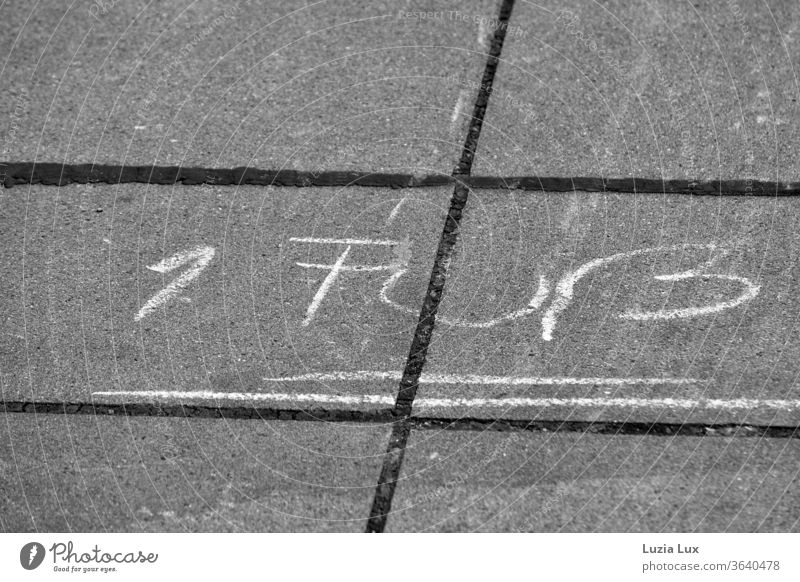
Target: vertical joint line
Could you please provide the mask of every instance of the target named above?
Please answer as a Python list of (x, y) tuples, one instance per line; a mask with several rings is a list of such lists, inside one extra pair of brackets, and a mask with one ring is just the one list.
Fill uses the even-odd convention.
[[(435, 325), (436, 314), (443, 295), (447, 271), (456, 243), (462, 212), (468, 199), (469, 189), (463, 181), (457, 179), (437, 251), (428, 286), (402, 377), (394, 409), (397, 420), (393, 426), (366, 528), (367, 533), (379, 533), (384, 531), (390, 510), (412, 426), (410, 420), (414, 401)], [(490, 49), (459, 162), (452, 174), (456, 177), (470, 177), (476, 150), (513, 7), (514, 0), (502, 0), (492, 43)]]
[(500, 59), (513, 6), (515, 0), (502, 0), (493, 39), (474, 106), (472, 116), (465, 140), (460, 160), (452, 175), (471, 175), (472, 166), (485, 115), (493, 88), (494, 79)]

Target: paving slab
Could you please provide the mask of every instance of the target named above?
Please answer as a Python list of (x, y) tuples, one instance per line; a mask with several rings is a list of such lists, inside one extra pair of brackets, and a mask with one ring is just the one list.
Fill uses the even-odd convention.
[(542, 2), (516, 1), (482, 134), (474, 174), (507, 176), (511, 175), (633, 177), (668, 179), (753, 179), (794, 182), (800, 178), (800, 167), (792, 150), (800, 135), (800, 39), (800, 6), (789, 0), (766, 0), (762, 2), (726, 2), (614, 1), (601, 3), (549, 0)]
[[(4, 300), (0, 306), (0, 378), (4, 400), (89, 402), (155, 400), (160, 399), (297, 408), (366, 407), (389, 408), (394, 402), (447, 210), (451, 187), (433, 189), (216, 187), (158, 186), (127, 184), (16, 188), (0, 192), (0, 286)], [(284, 394), (264, 400), (253, 400), (254, 393)], [(304, 400), (286, 394), (317, 394)]]
[(0, 530), (7, 532), (56, 531), (168, 532), (199, 531), (363, 531), (388, 435), (388, 426), (251, 420), (218, 420), (67, 415), (4, 414), (0, 416), (0, 449), (3, 469), (0, 473)]
[(796, 199), (604, 194), (552, 194), (475, 191), (470, 195), (415, 409), (416, 413), (461, 417), (662, 422), (734, 423), (796, 426), (800, 420), (798, 299), (796, 291), (800, 251), (796, 229), (800, 204)]
[(420, 7), (414, 2), (286, 2), (268, 6), (248, 0), (221, 5), (208, 0), (161, 2), (88, 2), (71, 5), (32, 5), (15, 1), (4, 5), (6, 24), (2, 42), (2, 73), (7, 96), (0, 105), (0, 118), (8, 121), (1, 160), (140, 165), (288, 168), (312, 171), (355, 168), (368, 171), (412, 170), (416, 173), (450, 173), (458, 161), (475, 93), (444, 80), (453, 73), (480, 80), (486, 60), (487, 27), (479, 25), (495, 16), (495, 0), (470, 0), (459, 4), (457, 12), (470, 18), (451, 17), (452, 4), (437, 0)]
[(425, 430), (412, 433), (388, 524), (390, 531), (613, 532), (792, 532), (800, 530), (797, 456), (800, 451), (800, 441), (793, 439), (660, 437), (652, 436), (605, 436), (586, 434), (546, 434)]

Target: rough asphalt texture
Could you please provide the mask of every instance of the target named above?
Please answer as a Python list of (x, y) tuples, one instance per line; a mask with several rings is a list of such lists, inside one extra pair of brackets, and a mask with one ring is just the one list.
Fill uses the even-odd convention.
[[(266, 383), (264, 379), (324, 372), (401, 372), (416, 322), (414, 311), (426, 292), (427, 272), (446, 211), (449, 190), (230, 188), (127, 185), (116, 186), (18, 187), (0, 192), (4, 228), (2, 232), (3, 348), (3, 391), (6, 400), (87, 401), (95, 391), (144, 390), (235, 392), (281, 392), (396, 395), (396, 381)], [(352, 245), (344, 266), (386, 267), (402, 259), (409, 269), (387, 296), (410, 313), (381, 302), (380, 290), (392, 271), (342, 272), (307, 325), (303, 325), (307, 311), (330, 269), (304, 268), (296, 263), (334, 265), (349, 245), (305, 243), (291, 238), (397, 240), (398, 246)], [(210, 264), (175, 297), (136, 322), (140, 307), (189, 268), (189, 264), (164, 274), (146, 268), (176, 253), (207, 246), (216, 249)], [(388, 219), (404, 198), (392, 221)]]
[(743, 439), (574, 435), (511, 435), (503, 433), (443, 432), (424, 431), (413, 434), (406, 455), (403, 479), (399, 483), (389, 527), (392, 531), (632, 532), (689, 531), (753, 532), (758, 531), (797, 531), (800, 499), (796, 485), (798, 474), (796, 462), (800, 444), (797, 440)]
[(603, 2), (548, 0), (547, 2), (517, 2), (503, 54), (503, 64), (494, 89), (474, 173), (484, 175), (584, 176), (713, 179), (743, 178), (797, 180), (800, 172), (793, 149), (800, 135), (800, 41), (798, 34), (800, 5), (782, 0), (758, 2)]
[(0, 449), (2, 457), (0, 528), (6, 531), (363, 531), (363, 509), (369, 505), (388, 436), (388, 427), (306, 422), (237, 421), (2, 414)]
[[(24, 185), (0, 190), (0, 389), (4, 401), (125, 403), (160, 399), (92, 395), (97, 391), (148, 390), (395, 398), (399, 383), (391, 379), (267, 381), (309, 373), (402, 372), (453, 188), (201, 186), (192, 185)], [(171, 0), (165, 3), (4, 4), (0, 161), (285, 170), (383, 172), (448, 177), (459, 159), (499, 8), (495, 1), (429, 2), (230, 4)], [(798, 399), (797, 201), (788, 199), (475, 190), (470, 192), (418, 398), (551, 398)], [(706, 180), (800, 181), (794, 150), (798, 141), (798, 4), (787, 0), (742, 3), (516, 1), (473, 166), (473, 175), (592, 177)], [(0, 413), (0, 530), (17, 531), (364, 531), (392, 425), (387, 417), (369, 424), (259, 420), (256, 407), (304, 409), (297, 401), (256, 402), (217, 395), (201, 404), (249, 408), (251, 420)], [(442, 421), (412, 431), (387, 529), (398, 531), (798, 531), (798, 438), (685, 437), (441, 430)], [(414, 408), (417, 417), (650, 422), (798, 426), (798, 409), (683, 410), (646, 406)], [(426, 376), (473, 375), (692, 379), (686, 385), (520, 387), (431, 383)], [(397, 246), (352, 245), (344, 265), (368, 268), (409, 265), (384, 302), (379, 292), (395, 269), (343, 272), (306, 326), (303, 319), (328, 271), (296, 264), (336, 264), (347, 245), (290, 241), (291, 237), (392, 239)], [(212, 246), (215, 256), (176, 296), (136, 321), (137, 312), (188, 267), (161, 274), (147, 268), (179, 252)], [(600, 257), (668, 246), (582, 275), (546, 341), (541, 321), (563, 276)], [(756, 297), (715, 315), (670, 320), (624, 321), (623, 313), (692, 308), (737, 297), (740, 277), (759, 287)], [(471, 327), (526, 307), (542, 275), (552, 290), (537, 311), (490, 327)], [(653, 277), (693, 270), (694, 276), (666, 282)], [(361, 403), (357, 410), (385, 409), (386, 405)]]
[[(460, 373), (495, 376), (587, 378), (663, 378), (693, 380), (685, 385), (584, 386), (488, 387), (466, 383), (457, 387), (422, 387), (419, 397), (467, 397), (479, 391), (483, 397), (634, 398), (797, 400), (796, 380), (799, 356), (796, 283), (798, 279), (796, 226), (800, 204), (794, 199), (770, 199), (577, 194), (515, 194), (473, 191), (447, 287), (438, 329), (426, 369), (431, 374)], [(797, 425), (800, 409), (749, 408), (726, 410), (655, 407), (622, 408), (611, 406), (588, 409), (557, 407), (529, 409), (450, 409), (449, 414), (553, 419), (771, 424)], [(662, 282), (653, 277), (686, 272), (713, 261), (704, 273), (745, 278), (760, 289), (753, 299), (717, 313), (672, 319), (628, 320), (621, 317), (629, 311), (654, 312), (703, 307), (735, 299), (748, 289), (738, 280), (698, 277)], [(643, 249), (665, 249), (616, 261), (590, 271), (574, 284), (572, 298), (556, 318), (550, 341), (543, 340), (543, 320), (557, 296), (558, 281), (594, 260)], [(551, 282), (552, 293), (536, 312), (486, 328), (465, 327), (496, 320), (527, 306), (536, 292), (541, 275)]]
[[(243, 166), (313, 170), (348, 169), (387, 171), (399, 168), (424, 173), (450, 173), (458, 158), (475, 93), (447, 80), (452, 76), (479, 78), (486, 60), (475, 23), (452, 19), (423, 20), (397, 16), (419, 8), (414, 2), (349, 2), (315, 8), (298, 1), (264, 5), (257, 2), (234, 2), (228, 6), (206, 0), (200, 2), (172, 1), (166, 4), (111, 3), (110, 9), (90, 11), (94, 4), (31, 6), (23, 2), (5, 3), (6, 24), (2, 42), (4, 80), (11, 94), (0, 106), (2, 117), (15, 123), (14, 139), (3, 156), (19, 160), (230, 167)], [(492, 18), (495, 7), (490, 0), (472, 0), (458, 5), (463, 14)], [(436, 0), (425, 7), (429, 12), (452, 7)], [(461, 98), (465, 111), (452, 120), (454, 106)]]

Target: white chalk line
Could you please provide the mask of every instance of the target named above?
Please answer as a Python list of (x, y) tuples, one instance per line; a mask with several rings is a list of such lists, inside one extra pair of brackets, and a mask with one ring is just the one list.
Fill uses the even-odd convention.
[(711, 279), (713, 278), (739, 282), (748, 289), (738, 297), (729, 301), (715, 303), (709, 306), (655, 311), (648, 311), (629, 310), (619, 315), (620, 318), (632, 320), (671, 319), (678, 318), (685, 318), (712, 314), (727, 309), (735, 307), (755, 297), (761, 289), (746, 278), (733, 275), (711, 274), (692, 274), (688, 276), (684, 274), (656, 276), (655, 279), (668, 281), (681, 280), (692, 277)]
[(266, 377), (261, 380), (271, 382), (290, 382), (313, 381), (358, 381), (381, 380), (385, 379), (390, 380), (400, 380), (403, 374), (399, 371), (356, 371), (352, 372), (338, 371), (332, 372), (310, 373), (293, 376), (272, 378)]
[[(537, 290), (529, 303), (526, 307), (499, 317), (482, 322), (471, 322), (460, 319), (454, 319), (438, 314), (435, 321), (446, 325), (470, 328), (488, 328), (493, 327), (505, 321), (511, 321), (525, 317), (537, 311), (547, 298), (550, 292), (550, 283), (546, 277), (540, 276)], [(402, 276), (406, 273), (407, 269), (400, 265), (393, 265), (392, 268), (397, 270), (383, 283), (380, 293), (380, 297), (383, 302), (399, 310), (412, 314), (417, 315), (417, 311), (398, 303), (389, 298), (389, 294), (397, 284)]]
[(485, 48), (489, 46), (489, 35), (491, 31), (487, 30), (487, 26), (485, 21), (482, 18), (479, 22), (477, 38), (477, 42), (478, 46)]
[[(696, 268), (678, 273), (653, 276), (658, 281), (672, 282), (695, 278), (731, 281), (744, 286), (744, 292), (737, 297), (727, 301), (720, 301), (704, 306), (654, 311), (629, 310), (615, 316), (627, 320), (668, 320), (678, 318), (690, 318), (714, 314), (740, 305), (754, 298), (761, 289), (745, 277), (705, 272), (729, 252), (725, 249), (720, 249), (714, 244), (683, 244), (634, 250), (592, 260), (565, 274), (557, 284), (554, 298), (541, 320), (543, 341), (552, 341), (558, 316), (568, 308), (573, 298), (575, 285), (587, 274), (608, 264), (648, 254), (697, 249), (711, 251), (712, 256)], [(309, 325), (316, 310), (332, 282), (343, 272), (393, 271), (381, 287), (379, 295), (382, 302), (394, 308), (412, 315), (418, 315), (416, 310), (393, 301), (389, 296), (402, 277), (407, 273), (408, 257), (396, 257), (392, 264), (376, 266), (354, 265), (343, 266), (341, 257), (336, 266), (313, 263), (295, 263), (303, 268), (332, 269), (309, 308), (303, 326)], [(541, 308), (550, 295), (550, 282), (546, 277), (540, 276), (537, 290), (527, 306), (502, 316), (480, 322), (471, 322), (439, 315), (436, 321), (445, 325), (477, 329), (491, 328), (504, 322), (516, 320), (533, 314)], [(380, 245), (400, 246), (400, 241), (362, 239), (332, 239), (292, 238), (291, 241), (322, 243)], [(393, 216), (403, 203), (404, 199), (392, 211)]]
[[(688, 385), (700, 382), (693, 378), (656, 378), (652, 377), (636, 378), (604, 377), (515, 377), (466, 374), (461, 375), (423, 373), (420, 378), (420, 384), (468, 384), (518, 386), (562, 385), (593, 385), (614, 386), (637, 385)], [(400, 380), (402, 376), (401, 372), (387, 371), (359, 371), (351, 372), (338, 371), (332, 372), (311, 373), (285, 377), (261, 378), (267, 382), (339, 381)]]
[[(342, 272), (359, 272), (382, 271), (392, 270), (395, 268), (390, 265), (366, 266), (362, 265), (342, 265), (339, 270)], [(322, 264), (298, 262), (295, 265), (306, 268), (312, 268), (329, 270), (332, 269), (333, 265), (327, 264)]]
[[(699, 267), (679, 273), (654, 276), (657, 281), (677, 281), (691, 278), (720, 279), (741, 283), (747, 290), (738, 297), (729, 301), (724, 301), (701, 307), (692, 307), (680, 309), (653, 311), (630, 310), (618, 315), (619, 318), (631, 320), (651, 320), (685, 318), (714, 314), (739, 305), (755, 297), (761, 289), (746, 278), (733, 275), (713, 274), (703, 273), (704, 269), (710, 268), (721, 256), (714, 256)], [(551, 342), (558, 315), (566, 309), (572, 299), (575, 286), (579, 280), (590, 272), (613, 262), (646, 254), (691, 249), (707, 249), (713, 252), (719, 252), (715, 244), (687, 244), (641, 249), (615, 254), (608, 257), (595, 259), (584, 264), (579, 268), (564, 275), (557, 285), (555, 298), (542, 318), (542, 339)], [(722, 256), (729, 251), (722, 249)]]
[(469, 95), (469, 90), (464, 89), (459, 92), (459, 94), (451, 116), (451, 131), (454, 129), (459, 119), (462, 115)]
[(305, 268), (328, 269), (330, 271), (312, 300), (306, 312), (306, 316), (301, 324), (305, 327), (309, 326), (330, 288), (342, 272), (362, 272), (385, 271), (394, 271), (398, 268), (395, 264), (374, 266), (366, 265), (343, 265), (353, 244), (378, 245), (401, 247), (406, 244), (399, 241), (389, 240), (357, 239), (324, 239), (302, 238), (291, 238), (290, 241), (303, 242), (309, 242), (329, 244), (341, 244), (348, 243), (346, 249), (339, 257), (335, 264), (331, 265), (315, 263), (297, 262), (296, 265)]
[(406, 196), (400, 200), (390, 213), (385, 223), (388, 227), (388, 225), (392, 224), (398, 215), (401, 208), (404, 205), (408, 198), (408, 196)]
[(147, 269), (164, 274), (191, 262), (190, 268), (146, 302), (135, 316), (133, 321), (139, 321), (177, 295), (208, 266), (215, 254), (215, 248), (208, 246), (201, 246), (194, 249), (178, 253), (155, 264), (147, 267)]
[(340, 395), (318, 394), (262, 393), (222, 392), (204, 391), (110, 391), (93, 392), (92, 396), (106, 397), (113, 396), (136, 397), (151, 399), (165, 399), (169, 400), (184, 399), (257, 401), (288, 402), (355, 405), (362, 404), (385, 404), (392, 405), (395, 401), (394, 397), (382, 395)]
[[(697, 268), (679, 273), (654, 276), (657, 281), (679, 281), (691, 278), (716, 279), (740, 283), (746, 290), (734, 299), (703, 306), (668, 310), (651, 311), (629, 310), (616, 316), (628, 320), (664, 320), (709, 315), (736, 307), (754, 298), (761, 289), (747, 278), (734, 275), (704, 273), (705, 269), (711, 268), (728, 251), (713, 244), (686, 244), (634, 250), (592, 260), (563, 276), (557, 284), (555, 297), (542, 318), (542, 339), (551, 342), (559, 314), (567, 309), (573, 297), (575, 285), (587, 274), (610, 263), (646, 254), (691, 249), (707, 249), (715, 254)], [(544, 276), (540, 276), (538, 288), (528, 306), (500, 317), (481, 322), (472, 322), (437, 315), (437, 322), (447, 325), (470, 328), (490, 328), (507, 321), (512, 321), (531, 315), (540, 309), (550, 294), (550, 283)], [(416, 311), (392, 300), (389, 295), (407, 270), (405, 264), (394, 264), (395, 271), (383, 284), (380, 293), (381, 300), (396, 309), (416, 315)]]
[(393, 240), (354, 239), (348, 238), (343, 239), (327, 238), (299, 237), (293, 237), (288, 240), (295, 242), (299, 242), (321, 244), (335, 244), (358, 245), (371, 245), (394, 246), (400, 244), (399, 241)]
[[(614, 407), (619, 408), (671, 408), (686, 409), (745, 410), (760, 409), (795, 410), (800, 409), (800, 400), (752, 399), (684, 399), (662, 398), (423, 398), (414, 400), (414, 409), (443, 408), (488, 408), (557, 407), (562, 406), (596, 408)], [(95, 397), (134, 397), (145, 400), (226, 400), (256, 402), (293, 402), (300, 403), (352, 405), (373, 404), (394, 405), (395, 397), (383, 395), (337, 395), (306, 393), (297, 394), (285, 393), (254, 393), (199, 391), (150, 391), (101, 391), (91, 393)]]
[(683, 246), (664, 247), (643, 249), (620, 253), (606, 257), (594, 259), (582, 265), (578, 268), (564, 275), (558, 283), (556, 289), (556, 296), (542, 318), (542, 338), (546, 341), (551, 341), (558, 315), (568, 307), (573, 297), (575, 286), (580, 279), (592, 271), (602, 267), (609, 263), (636, 256), (660, 251), (683, 250)]
[(308, 326), (311, 322), (316, 312), (328, 291), (338, 277), (344, 262), (352, 246), (348, 245), (344, 251), (339, 257), (334, 265), (328, 266), (330, 271), (320, 286), (308, 307), (305, 318), (302, 323), (303, 326)]

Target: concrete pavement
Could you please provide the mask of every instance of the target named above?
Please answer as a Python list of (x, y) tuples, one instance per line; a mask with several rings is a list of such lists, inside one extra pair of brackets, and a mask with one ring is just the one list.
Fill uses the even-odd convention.
[(362, 425), (246, 420), (227, 421), (171, 418), (131, 418), (3, 414), (0, 443), (2, 456), (0, 521), (3, 531), (75, 531), (144, 532), (173, 531), (361, 531), (387, 440), (388, 428), (377, 425)]
[(797, 531), (799, 497), (796, 489), (798, 440), (699, 438), (540, 434), (452, 431), (416, 431), (410, 442), (389, 525), (390, 531), (618, 532), (752, 532)]
[[(797, 531), (797, 394), (796, 199), (471, 190), (453, 255), (436, 255), (453, 186), (436, 188), (218, 186), (118, 183), (22, 186), (0, 192), (0, 390), (16, 412), (1, 414), (0, 528), (13, 531), (363, 531), (381, 471), (386, 467), (392, 409), (434, 263), (447, 269), (443, 300), (421, 378), (388, 529), (396, 531)], [(267, 8), (255, 3), (77, 4), (70, 7), (6, 5), (1, 116), (6, 122), (1, 161), (297, 169), (309, 173), (343, 170), (449, 176), (458, 162), (468, 129), (478, 144), (471, 175), (799, 180), (792, 147), (797, 140), (797, 7), (792, 2), (659, 4), (514, 3), (482, 129), (469, 122), (483, 84), (499, 6), (493, 1), (284, 5)], [(594, 434), (594, 421), (656, 427), (649, 436)], [(351, 412), (370, 422), (333, 422), (319, 411)], [(696, 437), (669, 437), (673, 424), (697, 423)], [(524, 429), (531, 420), (554, 421), (557, 434)], [(182, 418), (196, 405), (217, 418)], [(518, 420), (509, 433), (494, 430), (500, 418)], [(93, 402), (115, 415), (86, 415)], [(309, 422), (273, 420), (286, 411)]]
[[(211, 394), (186, 398), (241, 403), (238, 394), (268, 392), (382, 397), (380, 402), (356, 401), (369, 407), (390, 408), (414, 329), (416, 308), (425, 293), (429, 267), (444, 218), (449, 190), (312, 189), (76, 185), (62, 188), (14, 188), (0, 193), (5, 228), (2, 233), (3, 263), (3, 388), (5, 400), (68, 401), (116, 401), (116, 393), (173, 391)], [(314, 378), (322, 373), (349, 374), (363, 371), (377, 373), (354, 383)], [(401, 268), (406, 270), (387, 295), (395, 307), (381, 300), (382, 286)], [(308, 403), (330, 409), (354, 403), (335, 400)], [(297, 402), (274, 400), (267, 405), (297, 407)], [(307, 381), (279, 381), (308, 374)], [(178, 259), (168, 270), (158, 265)]]
[(600, 4), (577, 1), (516, 2), (512, 22), (519, 34), (510, 34), (504, 46), (502, 69), (495, 84), (474, 174), (486, 175), (592, 176), (654, 178), (795, 180), (800, 176), (792, 146), (799, 137), (800, 47), (797, 43), (798, 5), (783, 1), (743, 2), (613, 2)]
[(795, 229), (798, 207), (794, 199), (719, 198), (575, 193), (571, 195), (474, 191), (464, 222), (426, 371), (432, 377), (454, 371), (472, 375), (456, 385), (422, 387), (418, 399), (469, 398), (500, 399), (493, 403), (429, 408), (426, 413), (465, 416), (584, 420), (691, 422), (796, 425), (800, 411), (796, 387), (798, 353), (796, 315), (797, 255)]
[[(118, 2), (78, 3), (68, 7), (6, 3), (3, 8), (9, 19), (1, 46), (5, 59), (1, 71), (13, 98), (3, 100), (0, 113), (14, 124), (13, 140), (4, 155), (12, 160), (228, 167), (249, 166), (274, 169), (287, 168), (320, 171), (333, 168), (384, 171), (400, 168), (425, 173), (450, 173), (458, 158), (475, 94), (445, 81), (451, 74), (479, 79), (485, 62), (484, 40), (475, 22), (447, 17), (421, 19), (415, 2), (310, 4), (292, 2), (266, 7), (258, 2), (235, 2), (225, 6), (208, 1), (142, 5)], [(485, 20), (494, 16), (493, 1), (477, 0), (458, 4), (460, 13)], [(429, 2), (425, 10), (440, 13), (453, 7), (443, 2)]]

